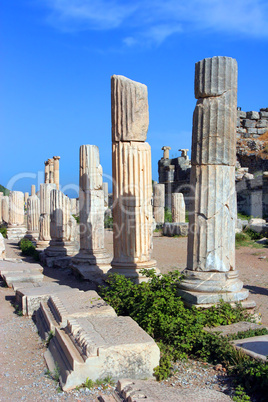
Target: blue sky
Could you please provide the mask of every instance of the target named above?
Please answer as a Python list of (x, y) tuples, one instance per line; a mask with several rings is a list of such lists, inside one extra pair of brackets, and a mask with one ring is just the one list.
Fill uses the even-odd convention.
[(191, 148), (192, 114), (195, 106), (194, 89), (194, 63), (204, 58), (220, 55), (234, 57), (238, 62), (238, 105), (245, 111), (268, 107), (268, 0), (148, 0), (144, 1), (108, 0), (3, 0), (1, 20), (1, 86), (0, 90), (2, 134), (0, 184), (12, 186), (13, 190), (30, 191), (30, 186), (43, 180), (44, 161), (54, 155), (60, 155), (60, 180), (65, 192), (71, 196), (76, 196), (75, 191), (70, 189), (78, 185), (79, 169), (79, 146), (83, 144), (99, 145), (101, 161), (105, 175), (111, 176), (111, 127), (110, 104), (110, 76), (119, 73), (148, 86), (150, 122), (147, 140), (152, 148), (152, 163), (153, 179), (158, 180), (157, 161), (162, 157), (162, 145), (171, 145), (171, 156), (179, 156), (178, 148)]

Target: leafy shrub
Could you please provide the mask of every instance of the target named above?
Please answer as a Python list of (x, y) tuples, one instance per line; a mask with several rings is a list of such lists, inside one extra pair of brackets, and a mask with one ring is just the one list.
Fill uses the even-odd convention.
[(73, 216), (78, 224), (80, 223), (80, 219), (79, 215), (72, 214), (74, 215), (71, 216)]
[(165, 206), (164, 217), (164, 221), (167, 222), (172, 222), (172, 213), (170, 209), (166, 207)]
[(27, 256), (32, 256), (37, 262), (39, 259), (39, 254), (36, 250), (36, 248), (30, 240), (26, 238), (20, 239), (19, 246), (22, 252), (22, 255)]
[(106, 215), (104, 221), (104, 227), (107, 229), (112, 229), (113, 227), (113, 217), (111, 216)]
[(2, 237), (7, 238), (7, 227), (5, 225), (1, 225), (0, 228), (0, 233), (4, 236)]

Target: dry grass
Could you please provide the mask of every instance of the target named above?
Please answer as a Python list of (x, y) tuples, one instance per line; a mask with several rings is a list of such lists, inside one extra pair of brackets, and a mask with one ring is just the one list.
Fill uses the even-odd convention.
[(264, 141), (268, 141), (268, 129), (266, 132), (258, 137), (258, 140)]

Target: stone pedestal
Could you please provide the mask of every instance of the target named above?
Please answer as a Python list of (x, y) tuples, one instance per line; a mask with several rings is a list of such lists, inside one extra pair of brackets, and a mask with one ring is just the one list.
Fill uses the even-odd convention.
[(237, 65), (236, 60), (226, 57), (215, 57), (196, 62), (195, 79), (195, 95), (198, 100), (195, 108), (193, 120), (192, 155), (191, 161), (192, 165), (191, 176), (192, 198), (189, 208), (189, 227), (187, 269), (185, 271), (185, 279), (181, 282), (179, 293), (187, 303), (202, 306), (209, 306), (223, 300), (230, 302), (243, 301), (248, 297), (248, 290), (243, 289), (243, 285), (235, 268), (235, 235), (236, 213), (235, 188), (236, 136), (236, 105), (237, 83)]
[(54, 183), (55, 183), (58, 190), (59, 190), (59, 161), (60, 157), (58, 156), (53, 156), (54, 164)]
[(39, 198), (35, 195), (33, 195), (28, 198), (27, 205), (27, 232), (25, 236), (27, 238), (31, 240), (36, 241), (39, 239), (39, 230), (40, 208), (40, 202)]
[(51, 239), (50, 232), (50, 195), (52, 190), (57, 188), (55, 184), (53, 184), (45, 183), (40, 185), (40, 210), (39, 233), (39, 239), (37, 243), (37, 248), (38, 250), (42, 250), (49, 246), (49, 243)]
[(165, 185), (163, 184), (157, 184), (157, 183), (153, 185), (153, 214), (157, 225), (158, 224), (164, 224), (165, 216)]
[(24, 194), (19, 191), (11, 191), (9, 197), (9, 216), (7, 232), (7, 238), (13, 240), (19, 240), (24, 237), (27, 229), (24, 223)]
[(171, 201), (172, 203), (172, 221), (175, 222), (181, 223), (185, 223), (185, 204), (184, 197), (182, 193), (172, 193)]
[(116, 272), (140, 282), (148, 279), (140, 273), (141, 269), (156, 268), (156, 261), (151, 259), (152, 245), (152, 225), (153, 221), (151, 200), (152, 190), (151, 161), (151, 147), (145, 142), (147, 134), (149, 119), (147, 93), (147, 87), (124, 77), (114, 75), (111, 80), (112, 94), (112, 141), (113, 153), (112, 157), (113, 169), (113, 211), (114, 225), (113, 229), (114, 245), (114, 255), (111, 272)]
[(72, 266), (73, 270), (79, 273), (84, 279), (90, 279), (101, 278), (111, 267), (110, 265), (111, 257), (107, 252), (104, 246), (104, 194), (102, 188), (102, 168), (100, 164), (99, 153), (98, 147), (94, 145), (82, 145), (80, 148), (80, 178), (79, 183), (80, 191), (79, 196), (80, 218), (80, 248), (79, 252), (72, 260)]

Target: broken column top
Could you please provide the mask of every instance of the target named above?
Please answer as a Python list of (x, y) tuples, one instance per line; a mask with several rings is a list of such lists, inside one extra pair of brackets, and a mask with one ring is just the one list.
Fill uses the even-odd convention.
[(60, 156), (53, 156), (54, 161), (55, 160), (59, 160), (60, 158)]
[(188, 153), (189, 149), (180, 149), (177, 151), (181, 152), (181, 157), (183, 157), (187, 159), (188, 158), (187, 151)]
[(232, 58), (223, 56), (216, 56), (211, 58), (206, 58), (200, 61), (195, 64), (195, 95), (196, 99), (208, 97), (218, 96), (229, 90), (237, 91), (237, 73), (238, 69), (236, 60)]
[(112, 117), (112, 142), (126, 141), (137, 141), (142, 142), (146, 141), (149, 122), (148, 99), (147, 89), (146, 85), (134, 81), (119, 75), (113, 75), (111, 78), (111, 95)]

